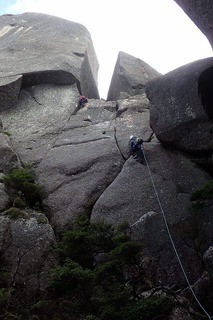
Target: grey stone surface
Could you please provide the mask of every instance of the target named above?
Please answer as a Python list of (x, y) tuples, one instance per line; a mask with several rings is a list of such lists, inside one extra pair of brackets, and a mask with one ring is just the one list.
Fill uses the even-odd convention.
[(129, 143), (130, 135), (135, 135), (142, 138), (144, 141), (148, 142), (152, 140), (153, 136), (153, 132), (150, 126), (149, 121), (150, 117), (149, 108), (149, 102), (145, 94), (139, 95), (131, 97), (127, 99), (122, 100), (118, 100), (118, 107), (116, 121), (116, 135), (117, 143), (121, 152), (126, 160), (130, 155)]
[(205, 269), (208, 273), (212, 280), (213, 280), (213, 248), (211, 245), (205, 253), (203, 257), (203, 258), (205, 265)]
[(41, 83), (66, 84), (72, 84), (77, 83), (79, 90), (89, 97), (98, 98), (97, 80), (98, 64), (97, 58), (94, 50), (90, 34), (83, 25), (53, 16), (39, 13), (25, 13), (18, 15), (6, 15), (0, 17), (0, 35), (1, 41), (0, 45), (1, 53), (0, 61), (1, 67), (0, 77), (5, 77), (17, 75), (23, 75), (22, 86), (30, 86)]
[[(147, 160), (160, 197), (167, 214), (168, 219), (170, 223), (174, 224), (187, 215), (187, 210), (189, 203), (189, 195), (193, 190), (202, 186), (208, 181), (209, 177), (206, 173), (199, 169), (191, 162), (176, 151), (168, 150), (164, 148), (158, 143), (146, 143), (144, 147)], [(109, 187), (105, 191), (98, 200), (95, 205), (92, 212), (92, 220), (104, 219), (116, 225), (126, 219), (131, 225), (136, 222), (142, 216), (149, 211), (160, 212), (158, 203), (155, 194), (148, 170), (146, 165), (142, 165), (130, 157), (124, 165), (121, 172)]]
[(11, 171), (11, 170), (20, 166), (19, 158), (18, 157), (11, 143), (10, 139), (7, 134), (3, 133), (0, 133), (0, 172), (3, 173), (7, 173)]
[(128, 94), (132, 96), (139, 94), (143, 94), (145, 91), (145, 87), (148, 81), (157, 77), (161, 74), (143, 61), (130, 55), (123, 52), (119, 52), (117, 60), (111, 81), (108, 93), (107, 100), (117, 100), (123, 97), (124, 93)]
[(10, 138), (21, 159), (24, 164), (32, 164), (40, 162), (43, 157), (48, 151), (54, 143), (62, 129), (67, 123), (71, 115), (77, 111), (78, 91), (76, 85), (65, 85), (41, 84), (21, 91), (20, 98), (15, 107), (0, 113), (3, 120), (4, 129), (11, 134)]
[[(0, 17), (0, 48), (2, 53), (0, 60), (2, 66), (0, 74), (0, 173), (6, 173), (19, 164), (19, 157), (23, 165), (32, 164), (43, 191), (43, 203), (49, 220), (41, 213), (26, 209), (22, 218), (12, 219), (4, 211), (8, 204), (8, 196), (0, 183), (0, 253), (6, 262), (11, 273), (11, 284), (19, 295), (11, 294), (11, 302), (28, 305), (37, 301), (44, 296), (50, 269), (58, 263), (54, 250), (56, 240), (53, 231), (58, 235), (70, 229), (79, 213), (86, 213), (93, 221), (104, 220), (116, 225), (126, 220), (131, 224), (133, 236), (142, 244), (141, 257), (141, 266), (148, 281), (155, 286), (159, 282), (170, 285), (187, 286), (180, 269), (168, 236), (163, 218), (150, 177), (151, 173), (155, 183), (177, 248), (191, 282), (199, 279), (203, 271), (202, 267), (201, 254), (212, 241), (212, 229), (211, 206), (205, 205), (198, 219), (188, 212), (190, 192), (201, 187), (211, 178), (185, 155), (172, 148), (165, 148), (158, 142), (169, 143), (184, 150), (204, 152), (211, 149), (212, 128), (208, 113), (202, 104), (203, 97), (198, 96), (199, 80), (204, 71), (212, 66), (212, 59), (205, 59), (176, 70), (162, 77), (159, 73), (144, 62), (120, 51), (111, 83), (107, 101), (98, 99), (97, 82), (98, 65), (90, 35), (86, 29), (81, 25), (58, 18), (37, 13), (27, 13), (21, 15)], [(145, 151), (149, 166), (143, 165), (129, 157), (129, 137), (132, 133), (143, 138)], [(88, 97), (88, 103), (80, 110), (77, 105), (79, 91)], [(189, 317), (185, 310), (176, 308), (170, 318)], [(96, 255), (96, 262), (100, 263), (108, 257)], [(196, 246), (201, 233), (203, 238), (198, 250)], [(199, 229), (194, 228), (199, 219)], [(145, 91), (148, 84), (148, 99)], [(150, 124), (150, 104), (151, 106), (151, 127)]]
[(6, 191), (5, 188), (4, 184), (0, 182), (0, 212), (1, 212), (7, 209), (9, 205), (10, 201), (9, 200), (9, 196)]
[(89, 214), (93, 205), (104, 190), (114, 179), (120, 171), (124, 161), (117, 147), (114, 136), (114, 124), (110, 122), (103, 122), (103, 123), (75, 129), (63, 132), (59, 137), (51, 151), (45, 157), (38, 167), (37, 172), (39, 178), (39, 182), (45, 191), (46, 195), (45, 204), (50, 212), (52, 225), (60, 231), (69, 227), (73, 222), (78, 214), (83, 212)]
[(147, 87), (147, 95), (150, 102), (150, 124), (158, 139), (163, 143), (172, 145), (188, 151), (208, 151), (213, 150), (213, 124), (202, 104), (198, 89), (198, 84), (199, 78), (202, 72), (212, 66), (213, 58), (206, 58), (186, 65), (174, 70), (159, 78), (150, 82)]
[(80, 109), (78, 112), (79, 115), (83, 116), (85, 120), (90, 122), (92, 124), (97, 124), (105, 121), (109, 121), (115, 119), (116, 117), (117, 105), (115, 101), (106, 101), (102, 99), (103, 100), (94, 100), (90, 99), (83, 109)]
[[(213, 289), (212, 291), (213, 286), (213, 282), (211, 278), (209, 278), (209, 274), (205, 274), (205, 272), (193, 285), (193, 289), (195, 293), (197, 298), (206, 311), (210, 316), (212, 313), (213, 309), (212, 304), (213, 306)], [(184, 292), (187, 296), (189, 299), (191, 294), (190, 294), (189, 290), (185, 289)], [(197, 308), (197, 305), (194, 301), (194, 307)]]
[[(165, 225), (161, 209), (163, 208), (168, 225), (171, 229), (171, 233), (175, 240), (178, 252), (184, 260), (184, 264), (187, 271), (190, 275), (191, 279), (195, 280), (199, 278), (201, 271), (201, 264), (199, 260), (199, 256), (194, 248), (192, 239), (185, 240), (186, 236), (182, 228), (182, 224), (188, 217), (189, 198), (192, 191), (204, 185), (210, 178), (207, 174), (198, 168), (186, 158), (176, 151), (165, 149), (158, 143), (147, 143), (145, 146), (145, 152), (149, 167), (141, 164), (131, 158), (127, 160), (118, 176), (102, 194), (94, 205), (91, 216), (91, 221), (107, 221), (115, 225), (127, 221), (132, 227), (134, 237), (141, 242), (142, 248), (141, 254), (142, 258), (142, 266), (147, 278), (154, 282), (159, 281), (168, 285), (173, 285), (177, 283), (184, 285), (185, 280), (179, 268), (178, 261), (174, 253)], [(155, 189), (153, 187), (152, 181), (154, 181)], [(158, 203), (157, 196), (160, 200), (160, 204)], [(204, 238), (208, 235), (203, 233)]]
[[(182, 306), (175, 306), (172, 311), (170, 316), (169, 316), (168, 320), (178, 320), (182, 319), (187, 320), (196, 320), (197, 318), (196, 313), (192, 314), (192, 312), (189, 312), (188, 307), (186, 304), (186, 300), (185, 302), (184, 300), (185, 308)], [(192, 311), (191, 309), (190, 311)]]
[(22, 76), (10, 76), (12, 77), (8, 77), (0, 78), (0, 110), (3, 110), (8, 109), (14, 105), (18, 100), (22, 81)]
[(192, 20), (208, 39), (213, 48), (213, 24), (212, 20), (213, 12), (213, 2), (210, 0), (175, 0), (175, 1), (185, 12)]
[(6, 217), (0, 215), (0, 249), (1, 255), (3, 251), (9, 246), (9, 242), (11, 241), (11, 234), (10, 223), (10, 219)]
[[(49, 275), (50, 271), (57, 263), (57, 258), (53, 249), (56, 243), (54, 233), (48, 221), (43, 214), (31, 211), (24, 211), (25, 218), (10, 219), (4, 212), (0, 217), (0, 245), (1, 243), (1, 234), (4, 240), (1, 246), (1, 256), (8, 268), (11, 274), (10, 279), (10, 285), (15, 289), (11, 294), (10, 303), (17, 303), (17, 299), (26, 306), (36, 302), (36, 296), (41, 298), (47, 285), (47, 276)], [(19, 293), (17, 296), (17, 289)]]
[[(77, 214), (84, 212), (90, 214), (93, 206), (102, 193), (113, 181), (119, 173), (126, 158), (129, 157), (129, 148), (128, 143), (130, 133), (138, 131), (138, 125), (142, 126), (142, 133), (151, 130), (148, 124), (148, 101), (145, 96), (141, 96), (121, 101), (117, 104), (113, 102), (101, 100), (89, 100), (85, 107), (79, 110), (76, 114), (72, 115), (50, 150), (46, 155), (36, 170), (39, 178), (39, 182), (43, 187), (45, 191), (45, 202), (51, 217), (51, 223), (59, 230), (67, 229), (73, 222)], [(131, 125), (128, 129), (128, 118), (131, 118)]]

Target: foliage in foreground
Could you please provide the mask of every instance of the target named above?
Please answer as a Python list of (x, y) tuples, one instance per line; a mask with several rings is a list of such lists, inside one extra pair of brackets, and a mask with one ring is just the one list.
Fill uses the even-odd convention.
[(61, 265), (54, 269), (50, 278), (49, 287), (49, 299), (45, 301), (41, 301), (33, 306), (33, 311), (38, 314), (41, 319), (50, 319), (58, 316), (61, 319), (74, 319), (74, 316), (89, 320), (120, 320), (124, 319), (133, 320), (150, 320), (157, 316), (158, 318), (165, 313), (168, 305), (166, 298), (153, 296), (147, 299), (140, 299), (140, 290), (147, 289), (144, 281), (143, 272), (140, 266), (139, 259), (140, 245), (135, 241), (131, 239), (131, 233), (127, 224), (124, 224), (115, 229), (109, 224), (103, 223), (90, 223), (86, 217), (82, 216), (77, 220), (76, 228), (64, 234), (59, 246), (59, 250), (61, 261)]
[(192, 193), (190, 197), (190, 203), (189, 212), (199, 212), (203, 207), (206, 200), (210, 200), (213, 199), (213, 180), (211, 180), (207, 183), (206, 183), (203, 187), (192, 192)]
[(3, 180), (6, 186), (9, 190), (10, 196), (14, 206), (18, 208), (22, 208), (27, 206), (31, 208), (33, 208), (36, 206), (42, 207), (41, 200), (41, 189), (39, 185), (35, 183), (35, 175), (31, 168), (17, 168), (12, 170), (9, 174), (4, 177)]

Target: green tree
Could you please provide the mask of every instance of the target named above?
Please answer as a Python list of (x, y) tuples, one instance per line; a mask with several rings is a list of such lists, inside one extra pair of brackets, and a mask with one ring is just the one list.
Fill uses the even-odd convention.
[(42, 209), (41, 191), (41, 187), (37, 184), (35, 182), (35, 173), (29, 168), (17, 168), (12, 170), (9, 174), (4, 177), (3, 180), (6, 186), (9, 190), (9, 192), (11, 196), (11, 200), (15, 206), (16, 202), (17, 204), (17, 198), (19, 198), (19, 203), (25, 203), (30, 207), (39, 206), (40, 209)]
[[(72, 319), (75, 315), (86, 320), (124, 320), (122, 319), (134, 320), (138, 319), (149, 320), (162, 312), (162, 307), (165, 303), (165, 298), (160, 299), (155, 297), (148, 299), (140, 299), (139, 295), (134, 294), (143, 283), (143, 276), (139, 261), (140, 246), (136, 241), (131, 238), (131, 229), (126, 223), (115, 228), (111, 225), (102, 221), (94, 223), (90, 223), (89, 219), (82, 214), (77, 220), (74, 227), (69, 231), (64, 234), (59, 244), (59, 250), (61, 265), (54, 269), (51, 275), (49, 285), (49, 300), (37, 304), (34, 308), (41, 318), (45, 320), (57, 316), (61, 319)], [(99, 259), (100, 254), (104, 256), (104, 259)], [(128, 270), (128, 277), (125, 271)]]

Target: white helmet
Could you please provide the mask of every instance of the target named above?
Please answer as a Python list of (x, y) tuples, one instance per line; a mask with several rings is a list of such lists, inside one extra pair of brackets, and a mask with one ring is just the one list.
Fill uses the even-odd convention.
[(132, 135), (130, 135), (130, 139), (133, 139), (135, 137)]

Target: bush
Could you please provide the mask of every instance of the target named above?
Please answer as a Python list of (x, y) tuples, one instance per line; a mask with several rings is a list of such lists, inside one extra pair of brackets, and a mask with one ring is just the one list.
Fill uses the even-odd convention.
[[(42, 208), (41, 197), (41, 189), (39, 185), (35, 183), (35, 173), (29, 168), (20, 168), (18, 169), (14, 169), (7, 175), (3, 178), (5, 184), (8, 188), (10, 191), (14, 205), (16, 205), (17, 200), (14, 200), (18, 197), (19, 198), (18, 207), (19, 207), (25, 203), (31, 208), (36, 206), (37, 205), (41, 208)], [(22, 199), (22, 203), (21, 205), (21, 201)]]
[(26, 214), (21, 210), (17, 208), (13, 207), (11, 208), (10, 208), (4, 212), (4, 215), (8, 215), (10, 218), (15, 220), (21, 218), (26, 218)]
[(26, 182), (28, 181), (24, 182), (21, 190), (23, 193), (24, 197), (26, 201), (29, 205), (31, 207), (35, 206), (37, 203), (41, 208), (41, 189), (39, 185), (31, 182)]
[[(46, 319), (61, 316), (61, 319), (65, 319), (75, 315), (88, 320), (121, 320), (125, 319), (132, 320), (140, 319), (149, 320), (161, 314), (163, 302), (160, 299), (154, 298), (150, 300), (146, 299), (141, 299), (136, 293), (138, 288), (141, 288), (143, 284), (143, 278), (139, 264), (139, 259), (140, 245), (135, 241), (131, 239), (130, 227), (126, 224), (115, 229), (112, 225), (103, 222), (91, 223), (87, 217), (81, 215), (75, 224), (74, 228), (64, 234), (59, 246), (59, 251), (61, 258), (61, 265), (54, 269), (50, 277), (49, 286), (49, 309), (50, 313)], [(99, 254), (106, 254), (108, 258), (97, 263), (95, 257)], [(39, 310), (39, 303), (36, 308), (39, 315), (43, 314), (43, 301)], [(128, 283), (123, 269), (129, 270), (128, 279)], [(132, 275), (130, 274), (133, 269)]]
[(212, 199), (213, 197), (213, 180), (210, 180), (209, 182), (205, 184), (202, 188), (198, 189), (193, 192), (192, 193), (190, 197), (190, 201), (205, 200)]
[(193, 213), (199, 212), (203, 207), (204, 205), (205, 204), (201, 201), (191, 201), (189, 206), (188, 208), (188, 212)]
[(14, 207), (22, 209), (26, 207), (26, 202), (22, 200), (20, 196), (15, 196), (13, 201), (13, 205)]
[(134, 242), (131, 240), (127, 239), (126, 241), (120, 244), (114, 249), (112, 250), (110, 254), (111, 258), (117, 261), (119, 262), (117, 263), (123, 263), (136, 264), (138, 259), (137, 255), (138, 255), (140, 247), (140, 245), (135, 242)]
[(167, 298), (163, 297), (153, 297), (149, 298), (138, 301), (135, 303), (130, 304), (129, 309), (128, 316), (128, 320), (151, 320), (157, 316), (158, 315), (162, 315), (168, 312), (169, 307), (171, 307), (171, 304)]
[(188, 210), (191, 213), (197, 213), (201, 211), (205, 204), (205, 201), (208, 200), (213, 199), (213, 180), (210, 180), (210, 181), (203, 186), (203, 187), (192, 192), (190, 198), (190, 204)]
[(21, 190), (23, 186), (24, 182), (34, 182), (35, 178), (35, 175), (31, 169), (28, 169), (20, 168), (18, 169), (13, 169), (9, 174), (4, 177), (4, 181), (6, 185), (16, 190)]
[(0, 309), (5, 307), (5, 305), (7, 301), (9, 295), (8, 294), (8, 290), (4, 288), (0, 288)]
[(90, 287), (93, 281), (94, 277), (93, 273), (91, 270), (83, 268), (77, 263), (69, 259), (67, 259), (65, 263), (61, 266), (56, 267), (53, 272), (52, 275), (50, 283), (50, 287), (54, 288), (54, 289), (57, 293), (58, 294), (66, 294), (67, 292), (71, 293), (84, 292), (85, 294), (85, 288), (86, 288)]

